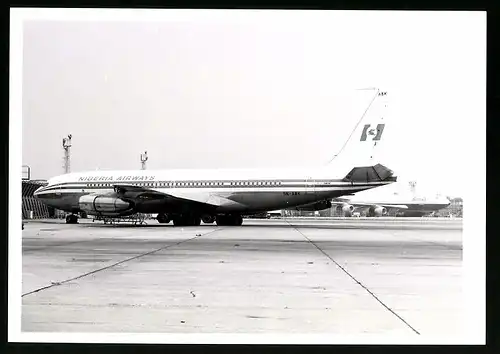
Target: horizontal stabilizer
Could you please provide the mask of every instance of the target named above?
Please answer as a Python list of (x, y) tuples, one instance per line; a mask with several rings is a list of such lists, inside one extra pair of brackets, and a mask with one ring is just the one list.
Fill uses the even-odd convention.
[(368, 182), (391, 181), (396, 181), (396, 177), (393, 177), (394, 172), (381, 164), (376, 164), (378, 165), (363, 167), (355, 167), (344, 177), (343, 181), (350, 182)]

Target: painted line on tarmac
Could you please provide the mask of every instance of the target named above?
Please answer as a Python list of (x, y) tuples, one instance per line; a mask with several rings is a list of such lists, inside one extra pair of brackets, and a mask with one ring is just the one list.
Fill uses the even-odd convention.
[(334, 263), (345, 273), (353, 280), (365, 290), (376, 300), (385, 308), (393, 314), (407, 326), (417, 334), (420, 335), (420, 333), (400, 316), (383, 302), (372, 292), (352, 275), (343, 267), (337, 262), (328, 254), (323, 250), (315, 243), (304, 234), (296, 227), (290, 223), (291, 228), (292, 227), (300, 234), (310, 243), (314, 246), (322, 253)]
[(21, 295), (22, 297), (48, 289), (57, 286), (94, 274), (111, 268), (124, 263), (164, 250), (196, 239), (201, 237), (224, 229), (225, 228), (218, 228), (216, 229), (196, 236), (176, 243), (167, 245), (159, 248), (155, 250), (140, 254), (101, 268), (91, 271), (75, 277), (59, 282), (55, 282), (50, 285), (33, 290)]

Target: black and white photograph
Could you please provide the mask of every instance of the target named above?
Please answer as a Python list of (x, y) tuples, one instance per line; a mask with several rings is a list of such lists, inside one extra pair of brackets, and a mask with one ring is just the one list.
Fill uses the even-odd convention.
[(485, 344), (486, 48), (486, 11), (382, 11), (215, 9), (114, 9), (10, 8), (9, 219), (9, 342), (142, 343)]

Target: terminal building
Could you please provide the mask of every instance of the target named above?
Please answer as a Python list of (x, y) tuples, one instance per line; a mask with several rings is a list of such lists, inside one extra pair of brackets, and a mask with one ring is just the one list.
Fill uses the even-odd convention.
[(29, 219), (52, 218), (57, 217), (57, 211), (53, 208), (49, 207), (34, 197), (34, 192), (41, 187), (45, 186), (49, 183), (45, 180), (35, 180), (31, 179), (31, 172), (29, 166), (22, 166), (22, 219)]
[(47, 182), (43, 180), (22, 180), (22, 215), (23, 219), (43, 218), (54, 217), (55, 211), (44, 204), (34, 197), (34, 192), (39, 188), (47, 185)]

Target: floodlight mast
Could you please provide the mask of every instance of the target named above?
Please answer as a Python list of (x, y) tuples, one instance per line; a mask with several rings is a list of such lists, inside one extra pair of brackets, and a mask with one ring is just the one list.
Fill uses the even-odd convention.
[(62, 144), (64, 151), (64, 170), (66, 174), (71, 172), (70, 171), (70, 149), (72, 145), (71, 143), (72, 135), (68, 133), (68, 136), (62, 140)]

